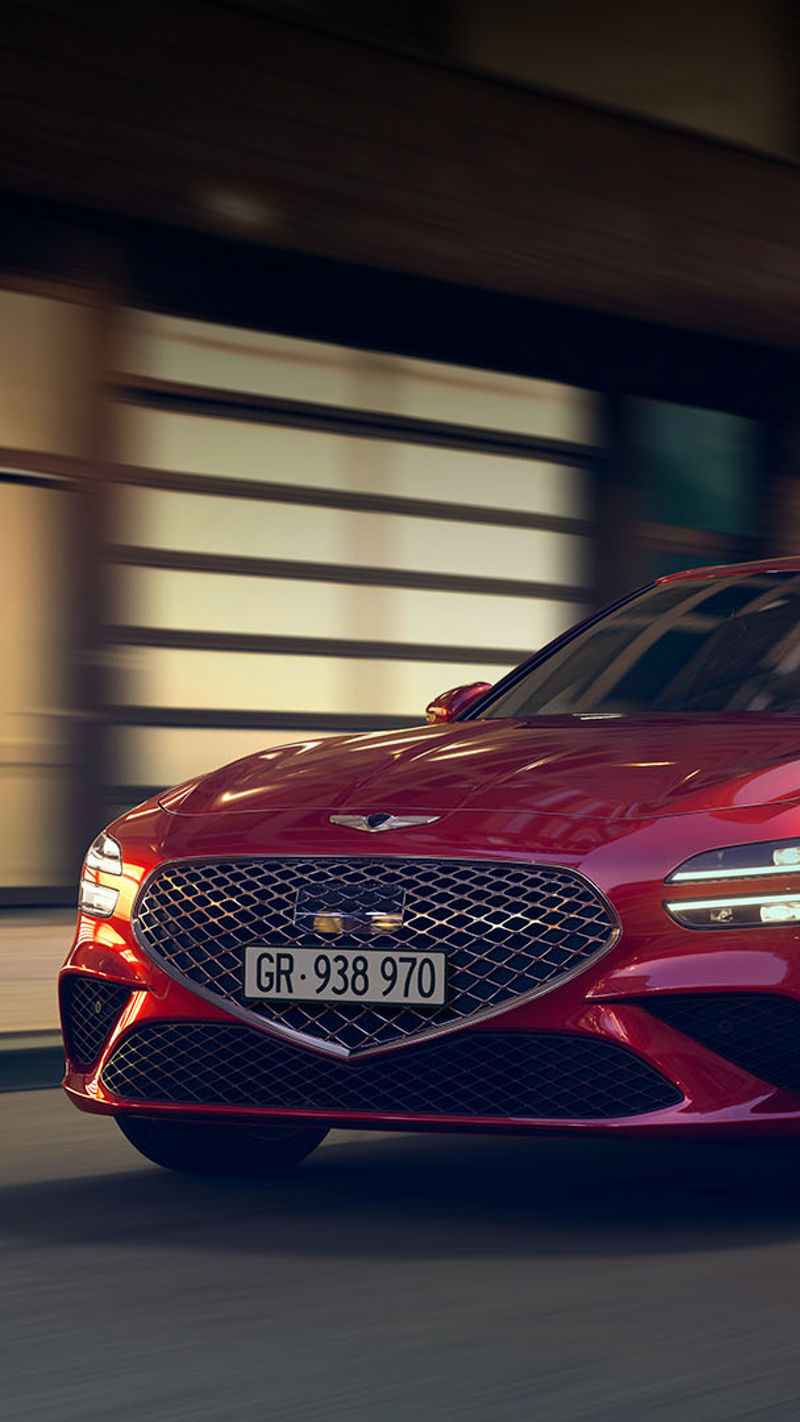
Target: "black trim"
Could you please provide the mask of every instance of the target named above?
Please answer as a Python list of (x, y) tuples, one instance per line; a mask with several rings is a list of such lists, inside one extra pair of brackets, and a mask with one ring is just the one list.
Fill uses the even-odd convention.
[(141, 407), (191, 415), (312, 430), (343, 435), (545, 461), (571, 467), (591, 468), (605, 459), (602, 449), (576, 442), (497, 429), (375, 411), (347, 408), (316, 402), (270, 396), (140, 376), (120, 375), (108, 392), (115, 398)]
[(0, 447), (0, 467), (9, 482), (17, 482), (19, 478), (29, 474), (35, 479), (47, 479), (54, 488), (75, 488), (84, 478), (92, 476), (92, 466), (88, 458), (5, 445)]
[(352, 713), (277, 712), (224, 709), (184, 708), (133, 705), (125, 706), (120, 705), (106, 708), (103, 718), (114, 725), (172, 727), (187, 729), (235, 729), (303, 731), (338, 731), (346, 734), (418, 727), (424, 724), (424, 716), (410, 717), (379, 715), (372, 716)]
[(18, 470), (0, 470), (0, 485), (15, 485), (53, 490), (63, 490), (70, 487), (59, 479), (42, 474), (29, 473)]
[(456, 574), (442, 574), (408, 570), (306, 562), (235, 555), (204, 554), (130, 545), (114, 545), (107, 548), (106, 555), (109, 561), (119, 564), (164, 570), (322, 582), (351, 585), (398, 588), (541, 599), (571, 603), (586, 603), (593, 601), (590, 589), (571, 585)]
[(337, 489), (318, 486), (304, 486), (252, 479), (207, 475), (121, 465), (115, 471), (117, 480), (137, 487), (195, 495), (249, 500), (347, 511), (431, 519), (454, 523), (461, 522), (537, 530), (588, 537), (594, 533), (596, 525), (590, 520), (518, 510)]
[(273, 654), (433, 662), (438, 661), (472, 664), (515, 665), (531, 656), (529, 650), (414, 643), (398, 643), (362, 640), (196, 631), (124, 625), (108, 626), (107, 637), (113, 644), (146, 647), (261, 654)]

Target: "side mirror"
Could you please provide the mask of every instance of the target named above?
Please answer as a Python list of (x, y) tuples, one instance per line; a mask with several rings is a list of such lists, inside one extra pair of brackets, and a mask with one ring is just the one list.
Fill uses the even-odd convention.
[(476, 682), (454, 688), (435, 698), (426, 708), (426, 719), (429, 724), (439, 724), (452, 721), (480, 697), (491, 689), (491, 683)]

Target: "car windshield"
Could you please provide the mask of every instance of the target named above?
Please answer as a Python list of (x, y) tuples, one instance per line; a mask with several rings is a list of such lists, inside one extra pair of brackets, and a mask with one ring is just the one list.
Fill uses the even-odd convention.
[(540, 715), (578, 714), (617, 715), (644, 713), (800, 713), (800, 573), (759, 573), (738, 576), (707, 576), (664, 583), (650, 588), (575, 636), (477, 713), (483, 718), (527, 718)]

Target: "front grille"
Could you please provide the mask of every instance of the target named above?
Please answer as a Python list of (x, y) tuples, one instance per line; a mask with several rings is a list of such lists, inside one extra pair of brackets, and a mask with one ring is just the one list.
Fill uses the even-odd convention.
[(591, 1119), (640, 1115), (675, 1104), (683, 1098), (675, 1086), (645, 1062), (614, 1042), (565, 1034), (463, 1032), (394, 1052), (350, 1061), (321, 1055), (246, 1026), (183, 1022), (148, 1024), (132, 1030), (116, 1046), (102, 1072), (103, 1085), (124, 1100), (203, 1105), (246, 1106), (372, 1114), (481, 1116), (506, 1119)]
[[(259, 1017), (352, 1052), (389, 1044), (492, 1008), (553, 985), (611, 945), (618, 929), (612, 909), (599, 891), (575, 871), (555, 866), (487, 861), (389, 859), (256, 859), (165, 864), (147, 883), (135, 910), (134, 927), (141, 946), (171, 973)], [(251, 942), (278, 947), (300, 944), (328, 948), (335, 946), (447, 952), (450, 1001), (440, 1008), (349, 1004), (248, 1002), (243, 996), (243, 950)], [(403, 903), (403, 923), (392, 931), (373, 935), (356, 921), (371, 905)], [(350, 915), (350, 926), (334, 939), (313, 930), (314, 906)]]
[(629, 999), (652, 1015), (763, 1081), (785, 1090), (800, 1091), (800, 1002), (783, 995), (772, 993), (710, 993), (692, 993), (656, 994), (638, 999)]
[(97, 977), (72, 974), (65, 976), (61, 986), (61, 1011), (67, 1055), (74, 1066), (87, 1068), (93, 1064), (131, 996), (130, 989)]

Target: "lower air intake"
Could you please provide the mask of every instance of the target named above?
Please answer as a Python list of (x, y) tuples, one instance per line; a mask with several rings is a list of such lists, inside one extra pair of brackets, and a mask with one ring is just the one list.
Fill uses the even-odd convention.
[(633, 1000), (650, 1014), (761, 1080), (784, 1090), (800, 1092), (800, 1001), (775, 993), (749, 993), (709, 992), (657, 994)]
[(96, 1060), (132, 993), (127, 987), (95, 977), (75, 974), (64, 977), (61, 989), (61, 1011), (67, 1055), (74, 1067), (89, 1068)]
[(673, 1105), (684, 1099), (675, 1086), (645, 1062), (614, 1042), (566, 1034), (463, 1032), (439, 1040), (368, 1058), (346, 1060), (329, 1058), (244, 1026), (208, 1023), (176, 1022), (144, 1025), (129, 1032), (118, 1044), (101, 1072), (104, 1087), (125, 1100), (198, 1105), (245, 1106), (350, 1113), (542, 1119), (593, 1119), (641, 1115)]

